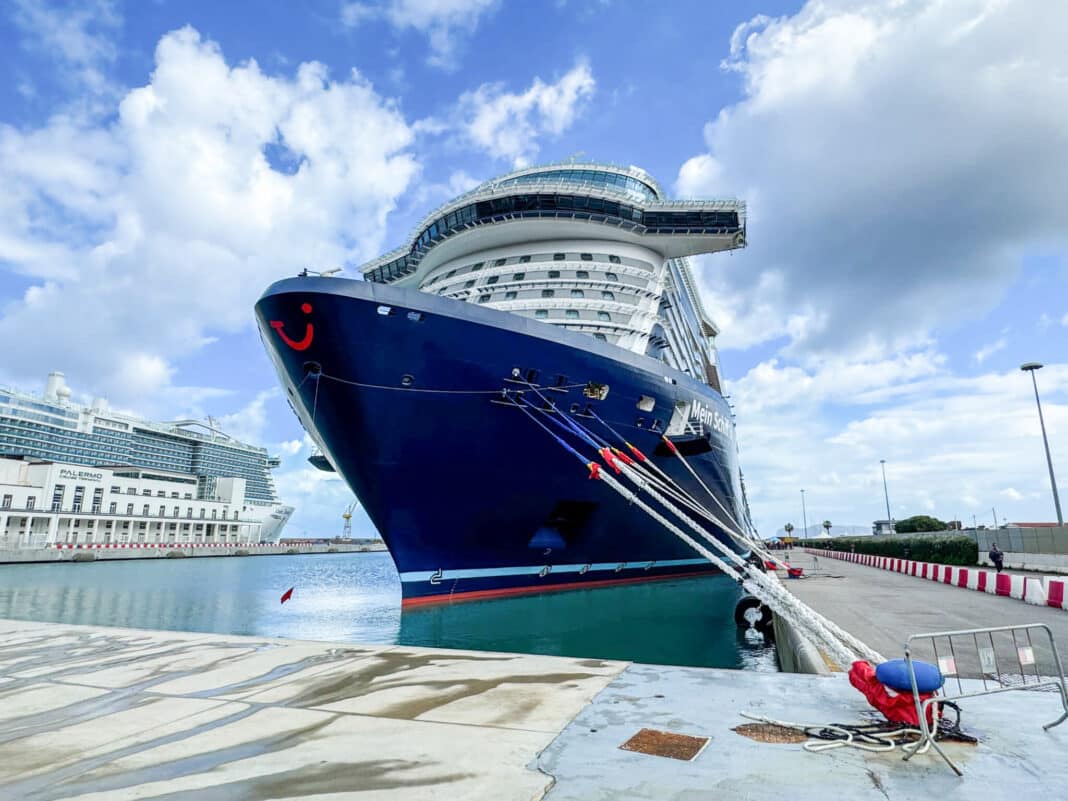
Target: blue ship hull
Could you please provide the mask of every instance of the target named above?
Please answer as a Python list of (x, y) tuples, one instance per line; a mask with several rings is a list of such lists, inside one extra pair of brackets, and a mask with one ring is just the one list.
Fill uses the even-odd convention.
[[(698, 499), (708, 497), (661, 441), (677, 403), (701, 402), (703, 420), (715, 419), (720, 429), (677, 439), (690, 464), (737, 519), (742, 520), (741, 488), (728, 406), (715, 390), (663, 364), (584, 335), (508, 313), (408, 289), (367, 282), (308, 277), (283, 280), (270, 287), (255, 307), (261, 333), (294, 410), (359, 499), (390, 550), (402, 580), (404, 605), (632, 582), (712, 572), (712, 565), (601, 481), (589, 480), (589, 470), (500, 392), (526, 389), (522, 380), (554, 388), (545, 392), (561, 410), (590, 408)], [(583, 395), (586, 382), (608, 385), (607, 397), (595, 401)], [(595, 420), (583, 420), (592, 430), (615, 444), (613, 436)], [(571, 440), (589, 459), (594, 450)], [(525, 398), (537, 404), (542, 400), (528, 391)]]

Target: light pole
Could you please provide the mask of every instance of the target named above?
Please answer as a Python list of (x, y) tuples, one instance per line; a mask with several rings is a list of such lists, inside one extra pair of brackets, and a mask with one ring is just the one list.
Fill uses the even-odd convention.
[(1031, 374), (1037, 405), (1048, 468), (1058, 522), (1058, 526), (1063, 526), (1064, 522), (1059, 499), (1048, 441), (1045, 428), (1035, 375), (1035, 371), (1042, 368), (1042, 364), (1035, 362), (1030, 362), (1021, 365), (1020, 369)]
[(805, 505), (805, 489), (800, 489), (803, 511), (804, 537), (807, 540), (807, 513)]
[(894, 534), (894, 526), (890, 511), (885, 470), (885, 466), (886, 460), (881, 458), (880, 462), (882, 470), (882, 476), (884, 487), (884, 497), (886, 505), (887, 520), (890, 527), (890, 534)]

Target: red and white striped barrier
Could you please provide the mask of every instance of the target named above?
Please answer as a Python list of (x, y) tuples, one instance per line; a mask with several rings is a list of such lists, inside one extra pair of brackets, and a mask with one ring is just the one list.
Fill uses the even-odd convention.
[(1036, 605), (1068, 610), (1068, 577), (1040, 576), (1026, 576), (997, 572), (976, 567), (962, 567), (914, 561), (899, 558), (804, 548), (807, 553), (828, 558), (837, 559), (908, 575), (971, 590), (1012, 598)]
[(209, 542), (205, 543), (185, 542), (175, 542), (171, 543), (49, 543), (44, 547), (62, 550), (132, 549), (179, 549), (202, 548), (239, 548), (243, 549), (252, 548), (280, 547), (278, 543), (248, 543), (244, 542), (226, 543)]

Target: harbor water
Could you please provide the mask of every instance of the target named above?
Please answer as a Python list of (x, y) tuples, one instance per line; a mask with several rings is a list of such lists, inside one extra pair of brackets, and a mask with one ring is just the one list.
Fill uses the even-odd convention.
[[(0, 617), (80, 624), (322, 640), (593, 657), (661, 664), (776, 670), (774, 648), (756, 632), (739, 632), (732, 618), (740, 588), (725, 577), (697, 578), (418, 608), (401, 613), (399, 580), (387, 552), (375, 553), (17, 565), (0, 566)], [(292, 599), (281, 605), (280, 596), (292, 586)]]

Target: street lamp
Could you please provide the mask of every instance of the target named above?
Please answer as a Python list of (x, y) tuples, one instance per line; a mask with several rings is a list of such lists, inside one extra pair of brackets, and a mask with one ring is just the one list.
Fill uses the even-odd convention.
[(886, 505), (887, 520), (890, 527), (890, 534), (894, 534), (894, 526), (891, 516), (889, 504), (885, 468), (886, 459), (881, 459), (880, 462), (882, 470), (882, 475), (884, 487), (884, 497)]
[(1048, 468), (1058, 522), (1058, 526), (1063, 526), (1064, 522), (1059, 499), (1052, 462), (1037, 386), (1035, 371), (1042, 368), (1042, 364), (1035, 362), (1031, 362), (1021, 365), (1020, 369), (1031, 374), (1035, 394)]
[(803, 511), (804, 534), (804, 538), (807, 539), (807, 514), (805, 506), (805, 489), (800, 489)]

